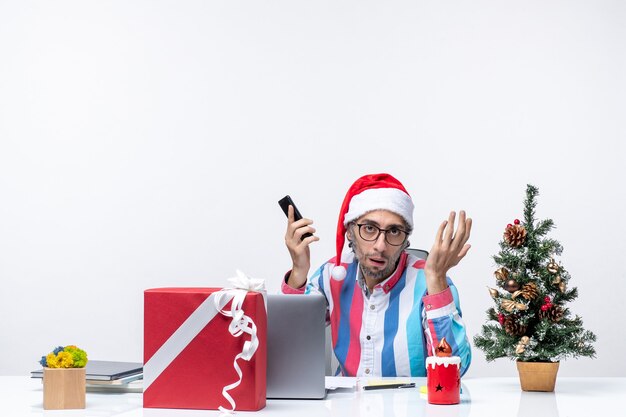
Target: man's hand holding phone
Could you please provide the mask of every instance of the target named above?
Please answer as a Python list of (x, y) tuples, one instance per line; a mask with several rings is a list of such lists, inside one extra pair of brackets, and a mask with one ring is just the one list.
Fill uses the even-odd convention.
[(292, 288), (299, 288), (306, 284), (309, 268), (310, 270), (310, 255), (309, 244), (319, 240), (318, 236), (314, 236), (315, 230), (311, 225), (314, 221), (302, 217), (299, 211), (289, 196), (282, 199), (279, 202), (288, 219), (288, 224), (285, 236), (285, 243), (289, 251), (293, 263), (292, 270), (287, 282)]

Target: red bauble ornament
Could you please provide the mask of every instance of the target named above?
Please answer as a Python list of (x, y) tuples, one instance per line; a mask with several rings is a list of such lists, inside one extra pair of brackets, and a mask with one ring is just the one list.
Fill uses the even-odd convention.
[(547, 304), (548, 304), (552, 301), (551, 300), (549, 296), (547, 296), (544, 298), (544, 302)]
[(512, 224), (507, 224), (507, 228), (509, 228), (513, 226)]
[(519, 225), (520, 224), (520, 220), (519, 219), (515, 219), (514, 222), (514, 224)]
[(501, 324), (499, 325), (503, 325), (505, 316), (503, 315), (505, 314), (499, 313), (498, 318), (498, 322)]

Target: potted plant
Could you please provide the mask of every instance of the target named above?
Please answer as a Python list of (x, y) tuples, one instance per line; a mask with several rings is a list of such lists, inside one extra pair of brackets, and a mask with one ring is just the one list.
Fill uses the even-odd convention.
[(64, 346), (60, 346), (41, 358), (40, 363), (44, 368), (43, 374), (44, 396), (43, 408), (47, 410), (54, 409), (81, 409), (85, 408), (86, 387), (86, 376), (85, 367), (87, 363), (87, 355), (85, 351), (73, 345)]
[(497, 288), (488, 288), (495, 305), (487, 310), (487, 323), (482, 326), (482, 332), (474, 337), (474, 344), (485, 352), (487, 362), (504, 356), (517, 362), (522, 391), (553, 391), (560, 361), (569, 356), (577, 357), (581, 356), (596, 357), (592, 344), (597, 338), (591, 331), (584, 330), (582, 320), (578, 315), (573, 317), (566, 304), (578, 297), (578, 288), (569, 286), (571, 277), (562, 265), (554, 259), (562, 253), (562, 247), (559, 242), (546, 236), (555, 225), (551, 219), (535, 221), (535, 211), (538, 189), (531, 185), (527, 185), (523, 222), (517, 219), (506, 226), (498, 254), (493, 257), (498, 268), (494, 273)]

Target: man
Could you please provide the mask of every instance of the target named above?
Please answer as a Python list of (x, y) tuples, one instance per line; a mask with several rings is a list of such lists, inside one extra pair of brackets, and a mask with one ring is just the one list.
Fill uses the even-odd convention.
[[(471, 350), (462, 319), (457, 290), (446, 274), (468, 253), (471, 221), (461, 210), (456, 234), (454, 228), (456, 213), (451, 211), (448, 221), (441, 223), (427, 261), (420, 260), (405, 251), (409, 244), (408, 238), (413, 229), (413, 202), (403, 185), (389, 174), (374, 174), (361, 177), (350, 187), (342, 204), (338, 222), (336, 241), (337, 255), (323, 265), (307, 280), (310, 267), (310, 254), (309, 245), (320, 239), (313, 235), (300, 240), (304, 234), (315, 232), (310, 219), (294, 221), (293, 207), (289, 207), (288, 224), (285, 241), (293, 262), (292, 269), (285, 277), (282, 287), (283, 293), (322, 293), (327, 300), (333, 347), (342, 376), (426, 376), (425, 358), (434, 354), (434, 350), (444, 337), (452, 349), (452, 354), (461, 358), (461, 374), (465, 373), (471, 363)], [(345, 238), (349, 241), (350, 252), (342, 254)]]

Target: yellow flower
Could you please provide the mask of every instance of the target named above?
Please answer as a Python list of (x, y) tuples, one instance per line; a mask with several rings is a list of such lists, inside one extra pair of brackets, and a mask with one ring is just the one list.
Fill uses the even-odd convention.
[(73, 367), (74, 360), (73, 359), (72, 354), (67, 352), (62, 351), (55, 355), (52, 353), (48, 354), (46, 357), (48, 367), (53, 368), (69, 368)]
[(68, 352), (62, 351), (57, 354), (57, 358), (59, 359), (59, 367), (62, 368), (69, 368), (73, 367), (74, 360), (72, 354)]
[(49, 353), (46, 357), (47, 366), (50, 368), (58, 368), (59, 366), (58, 361), (59, 363), (57, 356), (53, 353)]

